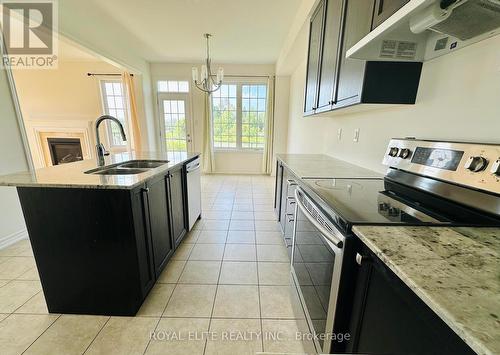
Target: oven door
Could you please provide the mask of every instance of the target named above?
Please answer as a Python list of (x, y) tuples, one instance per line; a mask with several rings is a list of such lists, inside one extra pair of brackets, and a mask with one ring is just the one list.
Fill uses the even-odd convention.
[(296, 208), (293, 237), (292, 268), (292, 274), (307, 320), (311, 332), (314, 336), (316, 349), (320, 353), (329, 353), (331, 348), (331, 340), (322, 340), (331, 338), (332, 334), (342, 265), (343, 249), (345, 238), (305, 193), (298, 187), (295, 192), (296, 202)]

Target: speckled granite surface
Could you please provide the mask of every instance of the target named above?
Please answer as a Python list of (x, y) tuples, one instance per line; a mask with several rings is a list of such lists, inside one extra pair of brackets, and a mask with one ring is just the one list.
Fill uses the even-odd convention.
[(132, 189), (148, 180), (158, 174), (162, 173), (199, 155), (199, 153), (188, 154), (184, 153), (175, 153), (171, 154), (156, 152), (137, 152), (133, 153), (125, 153), (115, 154), (105, 157), (105, 166), (113, 165), (132, 160), (168, 160), (168, 163), (139, 174), (127, 175), (99, 175), (87, 174), (84, 172), (98, 168), (96, 159), (92, 159), (44, 168), (35, 170), (34, 172), (23, 172), (0, 176), (0, 186), (39, 187), (74, 188), (107, 189)]
[(354, 231), (366, 245), (447, 324), (474, 350), (480, 354), (500, 354), (500, 228), (456, 228), (357, 226)]
[(333, 158), (326, 155), (318, 154), (278, 154), (277, 158), (283, 162), (297, 177), (304, 178), (380, 178), (384, 175), (344, 161)]

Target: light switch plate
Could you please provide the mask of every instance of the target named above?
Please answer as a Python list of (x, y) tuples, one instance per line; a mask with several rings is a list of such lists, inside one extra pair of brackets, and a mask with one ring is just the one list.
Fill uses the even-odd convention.
[(338, 140), (339, 141), (341, 141), (342, 135), (342, 128), (338, 128), (337, 134)]
[(356, 130), (355, 128), (353, 141), (357, 143), (358, 141), (359, 143), (359, 138), (360, 130), (358, 127)]

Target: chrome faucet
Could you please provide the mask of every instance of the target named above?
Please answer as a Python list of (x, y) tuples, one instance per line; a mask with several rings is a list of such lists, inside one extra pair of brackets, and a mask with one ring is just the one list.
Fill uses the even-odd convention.
[(121, 131), (121, 135), (124, 142), (127, 140), (123, 125), (118, 119), (112, 116), (104, 115), (99, 117), (96, 121), (95, 127), (96, 131), (96, 151), (98, 166), (104, 166), (105, 164), (104, 156), (108, 156), (110, 154), (104, 147), (100, 140), (99, 129), (100, 124), (105, 120), (110, 120), (115, 122), (118, 124)]

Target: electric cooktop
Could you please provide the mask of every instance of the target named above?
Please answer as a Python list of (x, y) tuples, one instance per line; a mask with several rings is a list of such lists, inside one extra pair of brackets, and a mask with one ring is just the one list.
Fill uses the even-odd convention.
[(329, 207), (328, 213), (337, 224), (344, 228), (357, 224), (390, 225), (394, 224), (405, 225), (491, 225), (499, 221), (490, 221), (487, 217), (478, 215), (472, 211), (466, 211), (454, 203), (451, 208), (449, 202), (431, 196), (419, 191), (413, 191), (409, 193), (399, 191), (398, 184), (382, 179), (359, 179), (315, 178), (313, 179), (303, 179), (304, 184)]

